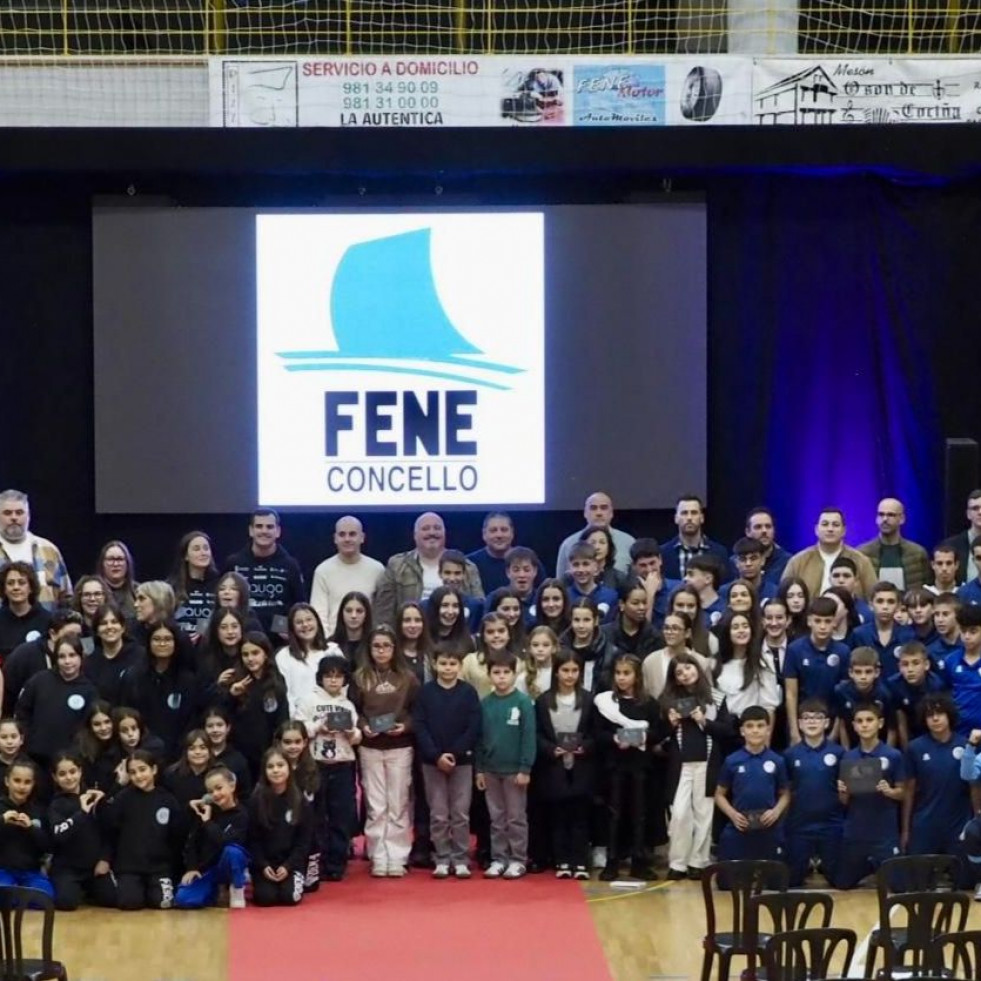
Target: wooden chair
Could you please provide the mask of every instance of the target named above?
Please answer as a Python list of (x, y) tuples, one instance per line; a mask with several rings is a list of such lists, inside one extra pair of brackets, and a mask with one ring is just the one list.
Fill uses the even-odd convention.
[[(5, 981), (68, 981), (67, 970), (62, 963), (55, 960), (52, 953), (55, 910), (52, 898), (40, 890), (14, 886), (0, 886), (0, 938), (3, 944), (0, 950), (1, 978)], [(22, 939), (24, 916), (26, 911), (40, 911), (43, 916), (40, 958), (24, 958)]]
[(934, 939), (931, 960), (931, 969), (951, 970), (957, 972), (958, 976), (973, 981), (981, 981), (981, 930), (942, 934)]
[[(761, 934), (749, 921), (756, 911), (750, 908), (750, 900), (767, 889), (784, 892), (788, 889), (789, 875), (787, 867), (783, 862), (767, 860), (737, 860), (713, 864), (704, 870), (701, 881), (706, 918), (706, 933), (703, 939), (703, 958), (701, 981), (710, 981), (714, 959), (719, 957), (718, 981), (728, 981), (733, 956), (749, 956), (748, 938), (752, 937), (754, 962), (770, 936)], [(715, 893), (713, 887), (718, 884), (730, 892), (732, 912), (729, 930), (719, 931), (715, 905)]]
[(769, 939), (764, 949), (763, 958), (767, 981), (811, 981), (815, 978), (828, 978), (832, 963), (839, 955), (840, 949), (844, 947), (840, 977), (847, 977), (854, 954), (857, 938), (854, 930), (838, 928), (816, 928), (799, 930), (776, 934)]
[[(895, 975), (907, 977), (923, 974), (944, 974), (943, 970), (936, 970), (933, 965), (934, 943), (938, 937), (944, 934), (963, 931), (966, 925), (971, 900), (964, 893), (942, 892), (915, 892), (898, 894), (888, 897), (879, 926), (885, 962), (884, 968), (877, 973), (877, 978), (890, 979)], [(905, 924), (893, 927), (892, 919), (895, 912), (905, 913)]]
[(747, 970), (742, 975), (744, 981), (764, 981), (767, 977), (765, 966), (756, 971), (756, 951), (761, 945), (751, 931), (758, 931), (765, 925), (764, 912), (769, 920), (768, 934), (773, 935), (807, 929), (830, 927), (835, 898), (829, 893), (790, 890), (786, 892), (767, 892), (751, 898), (748, 925), (747, 946), (749, 950)]
[[(883, 943), (881, 928), (888, 898), (893, 895), (912, 892), (926, 892), (954, 888), (960, 868), (960, 859), (949, 855), (918, 855), (914, 856), (900, 856), (883, 862), (876, 873), (876, 887), (880, 927), (873, 930), (868, 943), (864, 974), (864, 978), (872, 978), (878, 953), (882, 949)], [(894, 939), (901, 943), (903, 939), (902, 930), (893, 931)]]

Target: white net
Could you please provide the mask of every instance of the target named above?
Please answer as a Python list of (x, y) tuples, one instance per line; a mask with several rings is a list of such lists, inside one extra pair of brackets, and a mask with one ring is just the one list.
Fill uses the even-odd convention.
[(981, 34), (981, 7), (956, 0), (596, 0), (247, 0), (2, 0), (0, 7), (0, 55), (173, 57), (215, 54), (252, 55), (525, 54), (658, 54), (726, 51), (747, 54), (956, 54), (977, 51)]

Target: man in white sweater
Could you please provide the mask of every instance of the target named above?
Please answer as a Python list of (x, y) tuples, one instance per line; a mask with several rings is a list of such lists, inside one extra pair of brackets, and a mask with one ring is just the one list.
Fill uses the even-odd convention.
[(384, 571), (384, 564), (363, 554), (361, 550), (365, 539), (362, 523), (354, 516), (343, 516), (335, 524), (334, 541), (337, 553), (316, 566), (312, 581), (310, 603), (318, 613), (328, 636), (333, 632), (342, 598), (347, 592), (360, 591), (372, 600), (379, 580)]

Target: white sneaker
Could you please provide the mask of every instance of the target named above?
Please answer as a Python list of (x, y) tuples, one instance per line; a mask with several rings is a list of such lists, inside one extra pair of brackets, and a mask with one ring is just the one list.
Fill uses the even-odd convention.
[(502, 878), (510, 880), (522, 878), (526, 873), (526, 866), (520, 862), (512, 861), (508, 865), (504, 872)]
[(393, 878), (404, 878), (407, 874), (407, 870), (405, 866), (399, 865), (393, 865), (388, 867), (387, 872), (387, 876)]
[(595, 846), (592, 851), (592, 864), (594, 869), (601, 869), (605, 867), (607, 863), (607, 848), (603, 846)]
[(236, 887), (232, 886), (229, 890), (229, 909), (242, 909), (246, 908), (246, 901), (244, 887)]
[(572, 878), (572, 870), (568, 864), (560, 864), (556, 867), (555, 878), (560, 879), (568, 879)]
[(976, 901), (981, 902), (981, 884), (979, 884), (975, 890), (974, 899)]
[(465, 863), (458, 863), (453, 866), (453, 872), (456, 877), (462, 879), (468, 879), (472, 877), (472, 872), (469, 866)]
[(446, 863), (438, 863), (433, 870), (432, 877), (438, 879), (445, 879), (449, 877), (450, 871), (449, 865)]
[(483, 873), (485, 878), (490, 878), (494, 879), (502, 877), (507, 867), (503, 862), (497, 861), (493, 861)]

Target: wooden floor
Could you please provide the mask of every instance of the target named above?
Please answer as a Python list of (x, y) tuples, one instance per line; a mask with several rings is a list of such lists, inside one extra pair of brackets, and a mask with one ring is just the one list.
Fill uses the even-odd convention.
[[(228, 917), (237, 915), (226, 910), (125, 913), (88, 909), (70, 914), (58, 914), (55, 939), (56, 955), (66, 963), (71, 981), (237, 981), (228, 974)], [(641, 892), (620, 892), (594, 880), (582, 887), (608, 962), (612, 981), (687, 981), (698, 978), (701, 961), (700, 942), (704, 921), (700, 888), (696, 883), (653, 883)], [(874, 891), (866, 889), (837, 895), (833, 925), (855, 929), (861, 945), (872, 926), (875, 915)], [(521, 923), (520, 882), (513, 891), (514, 923)], [(981, 929), (981, 902), (972, 907), (970, 928)], [(287, 951), (283, 977), (301, 976), (290, 971)], [(343, 934), (343, 924), (336, 918), (330, 928)], [(544, 981), (511, 976), (507, 981)], [(358, 981), (354, 978), (331, 977), (330, 981)], [(569, 981), (602, 981), (606, 979), (576, 978)], [(561, 937), (561, 926), (557, 925), (556, 941)], [(347, 910), (345, 915), (357, 915), (357, 910)], [(540, 936), (536, 942), (551, 942)]]

